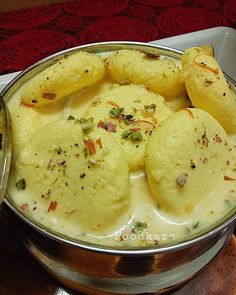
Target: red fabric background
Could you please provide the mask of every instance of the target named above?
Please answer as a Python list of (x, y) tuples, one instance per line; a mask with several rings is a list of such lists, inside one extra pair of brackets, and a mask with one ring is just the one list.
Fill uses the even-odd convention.
[(68, 2), (13, 12), (0, 13), (0, 74), (4, 74), (24, 69), (34, 62), (55, 52), (71, 47), (87, 43), (114, 40), (119, 40), (150, 41), (203, 29), (219, 26), (228, 26), (236, 29), (236, 0), (229, 0), (225, 1), (219, 0), (129, 0), (78, 0)]

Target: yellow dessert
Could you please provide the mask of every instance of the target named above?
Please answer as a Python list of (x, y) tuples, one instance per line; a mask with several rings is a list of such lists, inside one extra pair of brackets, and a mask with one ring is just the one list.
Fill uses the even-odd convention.
[(78, 52), (71, 55), (66, 55), (60, 60), (36, 75), (35, 77), (28, 82), (21, 95), (22, 97), (22, 101), (25, 105), (37, 108), (54, 103), (71, 94), (95, 83), (99, 81), (103, 78), (105, 71), (104, 64), (100, 57), (94, 54), (90, 54), (86, 52)]
[(186, 50), (183, 55), (182, 60), (183, 65), (182, 76), (184, 82), (190, 99), (195, 107), (200, 108), (210, 113), (224, 128), (229, 134), (236, 134), (236, 95), (230, 88), (230, 86), (227, 82), (225, 77), (219, 65), (208, 49), (199, 47), (194, 47)]
[(106, 132), (111, 133), (124, 151), (129, 164), (130, 170), (134, 171), (144, 166), (144, 157), (146, 144), (149, 136), (157, 124), (172, 114), (172, 111), (165, 105), (165, 101), (163, 97), (147, 90), (145, 87), (133, 84), (124, 86), (115, 85), (108, 91), (101, 94), (98, 99), (92, 102), (84, 115), (85, 118), (93, 117), (96, 126)]
[(124, 159), (124, 153), (111, 135), (98, 130), (89, 133), (84, 132), (85, 124), (74, 120), (58, 120), (40, 128), (32, 137), (29, 142), (21, 151), (17, 159), (15, 171), (18, 183), (24, 182), (25, 188), (25, 193), (34, 196), (34, 202), (42, 205), (42, 214), (49, 214), (57, 219), (61, 219), (70, 218), (71, 222), (82, 224), (85, 229), (101, 229), (108, 226), (112, 222), (122, 213), (129, 203), (129, 171), (127, 163)]
[(116, 81), (120, 83), (127, 81), (132, 82), (136, 84), (142, 84), (149, 89), (158, 93), (166, 98), (172, 98), (181, 96), (185, 95), (186, 91), (184, 85), (180, 80), (180, 69), (172, 59), (162, 59), (158, 56), (153, 54), (146, 54), (142, 52), (135, 50), (121, 50), (112, 54), (106, 59), (107, 69), (110, 76)]
[(177, 112), (157, 126), (150, 137), (147, 145), (145, 162), (148, 180), (152, 194), (159, 206), (165, 208), (166, 211), (181, 215), (192, 212), (198, 204), (221, 186), (224, 179), (226, 164), (226, 156), (228, 153), (228, 139), (224, 130), (218, 122), (210, 115), (203, 110), (191, 108)]

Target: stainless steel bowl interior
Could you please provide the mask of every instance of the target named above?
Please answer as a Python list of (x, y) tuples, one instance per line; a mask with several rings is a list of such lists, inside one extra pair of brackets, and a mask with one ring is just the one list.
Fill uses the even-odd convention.
[[(216, 223), (200, 231), (194, 235), (189, 236), (182, 240), (163, 246), (136, 248), (120, 248), (106, 247), (73, 239), (52, 230), (33, 220), (32, 218), (25, 215), (19, 209), (7, 191), (5, 201), (7, 205), (18, 217), (29, 225), (38, 232), (54, 240), (77, 247), (98, 252), (119, 255), (119, 254), (132, 255), (145, 255), (171, 252), (183, 249), (209, 239), (235, 222), (236, 218), (236, 208), (233, 208), (229, 213)], [(21, 85), (42, 70), (61, 59), (63, 56), (72, 54), (78, 51), (84, 51), (99, 54), (107, 54), (107, 53), (122, 49), (136, 49), (144, 52), (162, 55), (173, 58), (180, 59), (182, 52), (173, 48), (138, 42), (105, 42), (101, 43), (90, 44), (69, 49), (55, 54), (36, 63), (21, 73), (3, 90), (1, 95), (6, 102)], [(226, 75), (226, 77), (231, 84), (234, 91), (236, 92), (236, 83), (231, 78)]]
[(2, 95), (0, 93), (0, 206), (2, 202), (5, 195), (5, 193), (7, 185), (8, 175), (10, 167), (11, 154), (10, 133), (10, 121), (9, 114)]

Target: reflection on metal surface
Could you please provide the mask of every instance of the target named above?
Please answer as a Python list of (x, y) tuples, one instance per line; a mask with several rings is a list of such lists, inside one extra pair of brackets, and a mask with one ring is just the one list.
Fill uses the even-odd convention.
[[(55, 259), (40, 251), (36, 245), (30, 242), (27, 245), (29, 250), (41, 263), (45, 267), (51, 272), (51, 270), (56, 278), (63, 281), (65, 280), (73, 282), (75, 285), (80, 284), (104, 292), (110, 292), (116, 291), (116, 293), (140, 294), (146, 292), (153, 292), (165, 289), (177, 284), (193, 276), (203, 267), (210, 262), (215, 255), (222, 249), (233, 229), (231, 228), (210, 248), (201, 255), (192, 260), (190, 259), (186, 260), (186, 263), (172, 269), (168, 269), (170, 265), (162, 271), (152, 271), (153, 266), (152, 264), (157, 258), (153, 256), (147, 256), (140, 259), (128, 257), (123, 257), (118, 260), (119, 273), (123, 273), (123, 276), (113, 278), (100, 276), (98, 270), (95, 275), (91, 276), (87, 274), (83, 274), (70, 269), (67, 265), (55, 260)], [(169, 262), (174, 262), (174, 258)], [(134, 276), (138, 274), (138, 278)]]
[(60, 288), (59, 287), (56, 291), (55, 295), (71, 295), (71, 294)]

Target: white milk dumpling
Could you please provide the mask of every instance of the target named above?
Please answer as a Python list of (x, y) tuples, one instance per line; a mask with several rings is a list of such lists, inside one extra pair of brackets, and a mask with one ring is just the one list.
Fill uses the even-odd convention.
[(192, 103), (191, 102), (188, 98), (186, 94), (186, 96), (182, 95), (184, 96), (173, 98), (175, 99), (167, 100), (166, 101), (166, 105), (174, 112), (176, 112), (183, 109), (190, 107), (192, 107)]
[(89, 107), (84, 116), (86, 119), (92, 117), (97, 127), (107, 133), (111, 133), (124, 151), (131, 170), (135, 170), (144, 166), (144, 157), (146, 144), (149, 136), (156, 125), (167, 117), (173, 113), (166, 105), (163, 97), (146, 89), (145, 87), (136, 85), (129, 85), (123, 86), (115, 85), (108, 91), (99, 95), (99, 96)]
[(221, 185), (224, 178), (225, 160), (228, 153), (228, 139), (224, 130), (221, 126), (211, 115), (200, 109), (188, 108), (174, 114), (157, 126), (150, 137), (147, 145), (145, 162), (149, 185), (153, 196), (157, 202), (158, 206), (171, 213), (181, 215), (189, 213), (205, 198)]
[(182, 57), (182, 62), (183, 66), (182, 75), (189, 97), (195, 107), (203, 109), (213, 116), (224, 128), (229, 134), (236, 134), (236, 98), (235, 93), (231, 90), (221, 69), (211, 52), (204, 47), (194, 47), (186, 50)]
[(80, 123), (74, 120), (59, 120), (44, 126), (36, 132), (31, 139), (29, 144), (22, 150), (17, 159), (15, 167), (16, 171), (16, 182), (23, 181), (25, 185), (25, 194), (29, 193), (34, 198), (36, 203), (41, 204), (44, 208), (44, 215), (50, 214), (58, 219), (70, 218), (72, 223), (81, 225), (88, 230), (102, 229), (108, 226), (118, 218), (126, 209), (129, 203), (129, 171), (128, 164), (122, 151), (111, 135), (98, 130), (94, 133), (87, 134), (83, 131)]
[(31, 108), (21, 105), (16, 108), (15, 112), (11, 113), (12, 136), (13, 146), (13, 157), (15, 158), (19, 151), (30, 139), (34, 132), (40, 128), (42, 123), (41, 120), (40, 114), (38, 112)]
[(110, 76), (116, 81), (120, 83), (127, 81), (137, 84), (143, 84), (149, 89), (158, 93), (166, 98), (171, 98), (185, 95), (186, 92), (184, 84), (180, 79), (180, 68), (176, 64), (174, 60), (170, 59), (161, 59), (158, 55), (144, 53), (136, 50), (120, 50), (107, 57), (106, 61), (107, 69)]
[(103, 78), (105, 71), (104, 61), (97, 55), (85, 52), (78, 52), (71, 55), (66, 55), (61, 60), (42, 71), (35, 76), (25, 84), (21, 95), (23, 103), (28, 106), (39, 108), (49, 104), (51, 104), (71, 94), (95, 83), (99, 81)]

